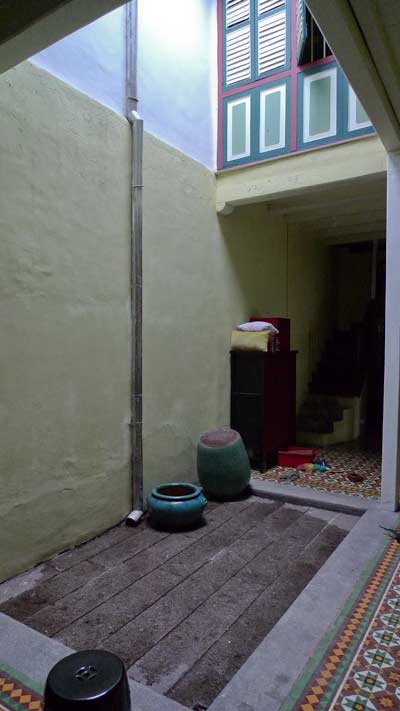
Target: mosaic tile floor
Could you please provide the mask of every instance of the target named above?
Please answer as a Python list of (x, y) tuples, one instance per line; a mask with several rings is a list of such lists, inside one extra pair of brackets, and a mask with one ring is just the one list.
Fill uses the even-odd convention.
[(353, 595), (334, 629), (325, 640), (304, 674), (295, 687), (281, 711), (383, 711), (400, 709), (400, 547), (397, 542), (389, 540), (383, 551), (360, 587)]
[(0, 659), (0, 711), (42, 711), (42, 698), (36, 685), (22, 675), (6, 666), (4, 666)]
[[(333, 446), (318, 450), (318, 457), (323, 458), (332, 466), (326, 473), (316, 472), (301, 472), (299, 478), (292, 481), (281, 478), (283, 474), (289, 474), (295, 470), (277, 466), (264, 473), (256, 472), (251, 473), (254, 479), (261, 479), (284, 484), (282, 483), (336, 493), (342, 493), (375, 499), (380, 498), (381, 474), (381, 453), (379, 449), (368, 449), (356, 442)], [(349, 479), (349, 475), (357, 475), (362, 477), (362, 481), (356, 482)]]

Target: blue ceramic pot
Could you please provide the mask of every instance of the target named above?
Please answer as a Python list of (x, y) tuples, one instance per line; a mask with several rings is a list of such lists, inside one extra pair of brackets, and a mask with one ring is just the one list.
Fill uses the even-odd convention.
[(160, 485), (154, 488), (151, 493), (147, 498), (148, 507), (151, 513), (151, 518), (155, 525), (166, 530), (175, 530), (194, 526), (200, 522), (203, 511), (207, 503), (206, 499), (201, 488), (193, 484), (187, 483), (172, 483)]

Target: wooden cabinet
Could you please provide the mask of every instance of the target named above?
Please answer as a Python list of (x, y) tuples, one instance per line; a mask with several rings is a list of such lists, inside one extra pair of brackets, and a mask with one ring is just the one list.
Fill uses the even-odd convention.
[(231, 351), (231, 427), (241, 434), (248, 452), (252, 465), (262, 471), (276, 463), (278, 449), (284, 449), (295, 443), (296, 427), (296, 351), (269, 353), (249, 351)]

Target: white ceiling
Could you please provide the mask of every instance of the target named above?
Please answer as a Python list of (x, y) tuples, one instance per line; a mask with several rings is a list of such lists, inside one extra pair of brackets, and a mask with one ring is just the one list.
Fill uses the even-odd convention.
[(283, 198), (269, 204), (270, 212), (281, 215), (288, 224), (299, 225), (302, 229), (331, 244), (343, 244), (367, 240), (384, 239), (386, 232), (386, 178), (376, 177), (368, 181), (362, 180), (347, 181), (346, 186), (332, 188), (326, 187), (322, 190), (315, 190), (299, 197)]

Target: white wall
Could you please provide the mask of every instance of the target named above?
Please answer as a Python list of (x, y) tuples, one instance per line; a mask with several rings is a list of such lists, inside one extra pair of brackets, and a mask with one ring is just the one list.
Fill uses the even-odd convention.
[[(217, 64), (216, 0), (143, 0), (139, 0), (139, 88), (140, 112), (144, 119), (146, 130), (209, 167), (214, 169), (216, 160)], [(34, 63), (120, 114), (125, 113), (125, 85), (124, 8), (120, 8), (55, 44), (32, 58)]]

